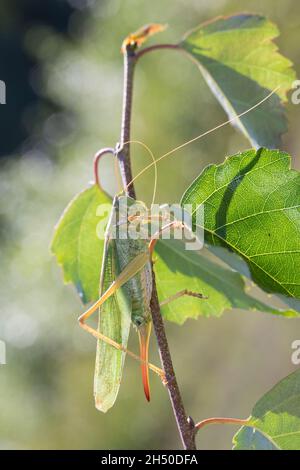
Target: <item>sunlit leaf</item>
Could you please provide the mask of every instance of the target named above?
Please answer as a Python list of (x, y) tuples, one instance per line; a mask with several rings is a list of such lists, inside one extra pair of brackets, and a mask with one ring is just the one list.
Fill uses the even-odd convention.
[(234, 449), (246, 450), (247, 449), (264, 449), (268, 450), (277, 448), (284, 450), (300, 450), (300, 369), (281, 381), (258, 401), (254, 408), (249, 419), (249, 425), (263, 434), (264, 438), (257, 439), (254, 431), (250, 431), (246, 428), (242, 427), (233, 438)]
[[(251, 279), (251, 273), (248, 265), (246, 261), (240, 256), (238, 254), (220, 246), (212, 245), (206, 245), (209, 252), (212, 253), (235, 271), (239, 272), (241, 274), (245, 277)], [(296, 312), (300, 314), (300, 300), (295, 298), (288, 297), (284, 295), (280, 294), (273, 294), (273, 299), (278, 299), (285, 304), (290, 308)]]
[(208, 166), (186, 191), (182, 199), (182, 204), (192, 204), (194, 209), (199, 205), (204, 204), (204, 225), (206, 241), (211, 244), (225, 247), (237, 253), (247, 262), (253, 279), (260, 287), (269, 292), (282, 294), (289, 297), (300, 298), (300, 177), (298, 172), (290, 169), (290, 157), (286, 153), (264, 149), (257, 150), (250, 150), (230, 157), (222, 164)]
[(188, 318), (207, 317), (212, 316), (219, 317), (226, 309), (239, 308), (247, 310), (262, 311), (289, 317), (298, 316), (292, 309), (280, 310), (256, 299), (247, 294), (243, 278), (237, 273), (217, 265), (208, 259), (199, 252), (187, 251), (183, 243), (176, 240), (158, 241), (156, 252), (157, 260), (154, 264), (158, 291), (160, 302), (176, 293), (185, 289), (198, 293), (202, 293), (208, 299), (202, 299), (186, 296), (180, 298), (162, 307), (163, 316), (168, 320), (181, 324)]
[(100, 228), (99, 224), (104, 228), (110, 208), (111, 202), (110, 198), (95, 184), (75, 197), (67, 207), (62, 215), (60, 220), (56, 226), (51, 248), (63, 270), (65, 282), (72, 282), (75, 286), (84, 304), (99, 297), (100, 270), (103, 253), (104, 239), (98, 236), (97, 232)]
[(256, 109), (234, 121), (235, 125), (239, 128), (255, 147), (264, 146), (268, 148), (278, 148), (280, 144), (280, 135), (286, 131), (286, 121), (282, 104), (286, 99), (286, 94), (295, 79), (295, 74), (291, 67), (291, 62), (279, 53), (275, 44), (271, 41), (279, 35), (277, 27), (265, 18), (258, 15), (241, 14), (229, 17), (220, 17), (210, 22), (201, 25), (187, 34), (180, 45), (188, 52), (197, 63), (210, 88), (231, 119), (253, 106), (278, 87), (278, 91)]
[[(234, 445), (233, 450), (279, 450), (279, 448), (273, 443), (271, 439), (267, 437), (255, 428), (244, 426), (239, 432), (234, 439)], [(237, 435), (239, 437), (236, 439)]]

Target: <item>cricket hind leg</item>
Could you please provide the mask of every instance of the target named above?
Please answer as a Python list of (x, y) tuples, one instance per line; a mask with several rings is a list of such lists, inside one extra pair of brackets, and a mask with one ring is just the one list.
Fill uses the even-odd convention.
[[(95, 329), (86, 324), (83, 320), (79, 320), (80, 326), (86, 331), (93, 335), (95, 338), (103, 341), (116, 349), (121, 351), (125, 353), (129, 356), (138, 361), (142, 363), (144, 362), (140, 357), (126, 348), (121, 344), (104, 335)], [(165, 381), (165, 375), (163, 371), (161, 369), (150, 363), (147, 363), (150, 370), (154, 372), (158, 375), (159, 375), (163, 382)]]
[[(142, 363), (146, 363), (142, 358), (130, 351), (121, 344), (108, 337), (86, 323), (87, 319), (93, 315), (100, 306), (116, 291), (119, 286), (117, 282), (118, 277), (116, 280), (97, 302), (94, 304), (85, 312), (78, 318), (79, 324), (83, 329), (92, 335), (97, 339), (101, 340), (105, 342), (111, 346), (119, 350), (124, 352), (134, 359)], [(163, 383), (166, 383), (165, 375), (164, 371), (156, 366), (152, 364), (147, 362), (149, 369), (159, 375)]]

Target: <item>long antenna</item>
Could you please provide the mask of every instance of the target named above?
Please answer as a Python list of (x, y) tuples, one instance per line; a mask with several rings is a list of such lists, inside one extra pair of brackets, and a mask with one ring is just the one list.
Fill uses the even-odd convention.
[[(138, 140), (130, 140), (125, 142), (124, 141), (123, 147), (127, 144), (132, 144), (130, 143), (138, 144), (144, 147), (147, 151), (151, 157), (152, 161), (152, 163), (147, 166), (144, 170), (151, 168), (154, 164), (154, 169), (155, 173), (154, 178), (154, 186), (152, 200), (152, 204), (154, 204), (155, 198), (156, 197), (157, 183), (158, 176), (157, 171), (157, 161), (152, 151), (147, 145), (142, 142)], [(127, 186), (119, 193), (121, 194), (126, 191), (129, 185), (133, 182), (135, 178), (130, 182), (129, 182)], [(139, 175), (140, 174), (136, 175), (139, 176)]]
[[(142, 170), (129, 182), (124, 190), (125, 190), (140, 176), (154, 165), (156, 166), (158, 162), (170, 155), (192, 143), (227, 125), (233, 122), (243, 116), (247, 114), (257, 108), (267, 100), (281, 88), (281, 86), (278, 86), (272, 91), (264, 98), (254, 105), (245, 111), (239, 114), (220, 124), (215, 127), (176, 147), (161, 156), (156, 160), (155, 159), (152, 163), (148, 165)], [(144, 145), (149, 151), (153, 158), (153, 154), (150, 149), (141, 142), (132, 140), (125, 143), (138, 143)]]

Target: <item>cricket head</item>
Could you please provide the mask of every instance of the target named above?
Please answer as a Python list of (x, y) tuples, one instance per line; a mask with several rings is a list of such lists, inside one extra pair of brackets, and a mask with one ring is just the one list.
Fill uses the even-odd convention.
[(128, 196), (115, 196), (113, 203), (113, 208), (115, 216), (114, 226), (117, 227), (119, 234), (118, 238), (145, 239), (149, 239), (149, 227), (151, 223), (151, 219), (149, 217), (149, 211), (146, 205), (142, 201), (138, 201)]

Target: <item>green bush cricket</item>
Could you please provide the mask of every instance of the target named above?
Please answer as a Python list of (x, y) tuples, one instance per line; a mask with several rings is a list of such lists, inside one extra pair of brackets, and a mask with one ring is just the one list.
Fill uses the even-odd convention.
[[(148, 372), (148, 368), (154, 371), (164, 380), (164, 374), (162, 370), (148, 362), (148, 350), (151, 327), (151, 318), (150, 303), (152, 291), (152, 274), (151, 257), (157, 238), (153, 237), (149, 240), (141, 239), (121, 238), (119, 232), (116, 238), (112, 238), (112, 232), (115, 228), (113, 221), (118, 218), (119, 206), (124, 202), (129, 206), (138, 204), (135, 200), (126, 196), (115, 196), (105, 236), (105, 245), (100, 284), (101, 297), (92, 307), (79, 317), (80, 326), (95, 336), (98, 340), (94, 387), (95, 400), (97, 409), (105, 412), (113, 405), (119, 389), (125, 357), (125, 353), (141, 361), (143, 385), (146, 398), (150, 401), (150, 392)], [(140, 358), (126, 349), (131, 322), (136, 327), (139, 335), (140, 349)], [(98, 331), (89, 326), (84, 322), (100, 307)], [(193, 295), (202, 298), (201, 294), (186, 291), (175, 294), (170, 301), (182, 295)], [(166, 224), (162, 229), (176, 225), (181, 225), (176, 220)]]
[[(119, 219), (119, 211), (121, 201), (128, 207), (137, 204), (141, 206), (143, 212), (147, 212), (146, 205), (127, 196), (118, 195), (114, 197), (110, 219), (106, 228), (104, 254), (102, 264), (100, 287), (100, 299), (79, 317), (80, 326), (98, 339), (97, 348), (94, 384), (94, 392), (96, 408), (105, 412), (113, 406), (119, 390), (126, 353), (135, 359), (141, 362), (143, 385), (146, 398), (150, 401), (150, 393), (148, 369), (154, 370), (165, 383), (164, 371), (148, 362), (148, 350), (151, 327), (151, 319), (150, 302), (152, 290), (152, 253), (160, 234), (166, 229), (171, 228), (187, 229), (191, 231), (190, 227), (176, 220), (168, 220), (164, 226), (160, 227), (154, 235), (148, 239), (141, 238), (135, 239), (120, 237), (120, 230), (116, 229), (118, 235), (112, 238), (112, 233), (116, 228), (114, 221)], [(138, 141), (129, 141), (133, 143), (138, 143), (144, 146), (150, 153), (153, 161), (134, 177), (131, 183), (143, 173), (164, 158), (172, 154), (177, 150), (191, 143), (226, 125), (257, 107), (275, 93), (275, 89), (261, 101), (246, 111), (166, 153), (156, 160), (151, 151), (146, 145)], [(131, 322), (137, 328), (140, 344), (140, 357), (126, 349)], [(200, 293), (184, 290), (163, 301), (162, 305), (186, 295), (194, 296), (202, 299), (206, 298)], [(114, 153), (114, 149), (104, 149), (95, 156), (95, 182), (100, 186), (97, 169), (97, 165), (101, 156), (106, 153)], [(99, 309), (98, 331), (86, 324), (86, 320)], [(135, 216), (135, 220), (145, 223), (140, 216)], [(150, 220), (151, 216), (146, 218), (147, 224)], [(117, 228), (122, 228), (120, 223)]]

